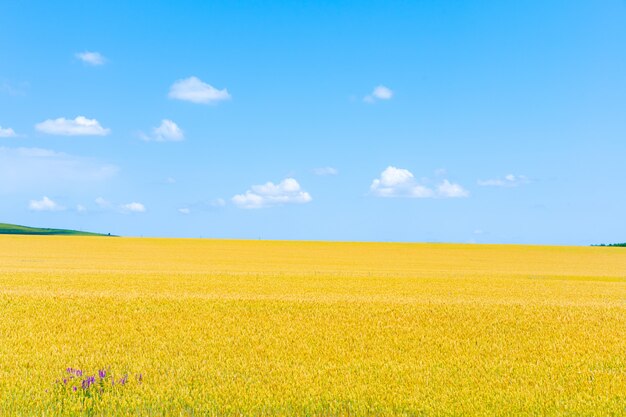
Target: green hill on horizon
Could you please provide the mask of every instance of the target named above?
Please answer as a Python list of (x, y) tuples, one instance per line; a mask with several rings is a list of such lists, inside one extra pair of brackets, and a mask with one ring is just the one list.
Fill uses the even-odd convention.
[(111, 235), (96, 233), (65, 229), (41, 228), (37, 228), (19, 225), (0, 223), (0, 234), (23, 235), (57, 235), (80, 236), (111, 236)]

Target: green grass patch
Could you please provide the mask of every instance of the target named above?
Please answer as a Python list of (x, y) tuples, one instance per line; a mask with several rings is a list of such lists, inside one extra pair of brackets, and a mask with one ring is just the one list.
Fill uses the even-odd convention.
[(111, 235), (65, 229), (41, 228), (37, 228), (19, 225), (0, 223), (0, 234), (23, 235), (57, 235), (80, 236), (109, 236)]

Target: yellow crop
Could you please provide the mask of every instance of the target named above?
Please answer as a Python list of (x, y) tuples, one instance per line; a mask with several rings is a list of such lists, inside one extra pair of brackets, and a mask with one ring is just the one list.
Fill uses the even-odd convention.
[[(373, 415), (626, 415), (626, 250), (617, 248), (423, 244), (241, 241), (76, 237), (0, 236), (0, 415), (45, 416), (72, 415), (318, 415), (322, 416)], [(95, 376), (87, 389), (82, 387), (86, 376)]]

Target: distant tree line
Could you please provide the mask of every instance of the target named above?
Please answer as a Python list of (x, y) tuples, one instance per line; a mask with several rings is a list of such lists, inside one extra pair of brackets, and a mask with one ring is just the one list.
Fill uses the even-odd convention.
[(607, 247), (626, 247), (626, 243), (613, 243), (611, 244), (600, 244), (592, 245), (590, 246)]

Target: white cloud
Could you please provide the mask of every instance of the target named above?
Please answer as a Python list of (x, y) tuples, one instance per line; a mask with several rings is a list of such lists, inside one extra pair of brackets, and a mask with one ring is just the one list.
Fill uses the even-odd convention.
[(96, 205), (102, 210), (120, 213), (143, 213), (147, 211), (147, 209), (144, 204), (137, 202), (133, 202), (125, 204), (115, 204), (108, 200), (102, 197), (95, 198)]
[(331, 176), (338, 175), (338, 171), (336, 168), (332, 167), (319, 167), (321, 168), (317, 168), (313, 169), (313, 173), (316, 175), (321, 176)]
[(84, 52), (75, 54), (76, 58), (80, 59), (83, 62), (89, 65), (94, 66), (99, 66), (103, 65), (106, 61), (103, 55), (98, 52), (92, 52), (86, 51)]
[(414, 175), (409, 171), (405, 169), (400, 169), (390, 166), (381, 173), (380, 184), (386, 187), (392, 187), (411, 183), (414, 179)]
[(15, 137), (17, 136), (16, 132), (11, 128), (2, 128), (2, 126), (0, 126), (0, 138), (4, 138)]
[(230, 99), (231, 97), (227, 89), (219, 90), (196, 77), (194, 76), (185, 79), (177, 80), (171, 87), (169, 93), (169, 98), (193, 102), (194, 103), (207, 104), (211, 104)]
[(75, 136), (105, 136), (110, 133), (110, 129), (102, 127), (96, 119), (88, 119), (83, 116), (79, 116), (74, 119), (59, 118), (55, 119), (49, 119), (35, 125), (36, 130), (46, 134), (54, 135)]
[(382, 85), (378, 85), (380, 86), (375, 87), (373, 91), (370, 94), (365, 96), (363, 100), (368, 103), (373, 103), (379, 100), (390, 100), (394, 94), (392, 90)]
[(148, 141), (164, 142), (171, 141), (182, 141), (184, 138), (184, 132), (176, 123), (171, 120), (167, 119), (163, 119), (158, 127), (152, 128), (152, 135), (147, 135), (142, 132), (141, 131), (140, 136), (143, 140)]
[(253, 186), (243, 194), (235, 195), (232, 199), (233, 203), (241, 208), (257, 208), (268, 207), (285, 204), (303, 204), (312, 201), (311, 195), (307, 192), (302, 190), (298, 182), (292, 178), (286, 178), (278, 184), (270, 182), (260, 185)]
[(221, 198), (219, 198), (212, 200), (209, 204), (210, 206), (215, 207), (222, 207), (226, 206), (226, 202), (225, 200)]
[(76, 211), (80, 213), (86, 212), (87, 210), (88, 209), (84, 206), (80, 204), (79, 203), (76, 207)]
[(527, 184), (531, 181), (527, 177), (522, 175), (517, 175), (509, 174), (505, 176), (506, 177), (484, 180), (477, 180), (478, 185), (483, 186), (506, 187), (516, 187), (522, 185)]
[(108, 180), (116, 175), (119, 170), (116, 166), (103, 163), (92, 158), (77, 156), (51, 150), (38, 148), (21, 148), (0, 147), (0, 192), (13, 192), (27, 190), (38, 193), (67, 192), (68, 188), (85, 184), (90, 186), (95, 183)]
[(165, 179), (165, 183), (168, 184), (175, 184), (177, 182), (175, 178), (171, 177), (169, 177)]
[(434, 192), (429, 188), (419, 184), (415, 180), (414, 175), (408, 170), (389, 166), (383, 171), (378, 179), (374, 179), (370, 187), (370, 191), (375, 195), (382, 197), (402, 197), (425, 198), (429, 198), (434, 196)]
[(191, 213), (191, 210), (188, 208), (180, 208), (179, 207), (178, 212), (182, 214), (187, 215)]
[(146, 212), (146, 208), (142, 203), (134, 202), (130, 202), (132, 203), (125, 204), (121, 206), (121, 209), (126, 212), (141, 213), (142, 213)]
[(461, 198), (469, 196), (469, 192), (462, 187), (458, 184), (451, 183), (450, 181), (444, 179), (442, 183), (437, 186), (437, 196), (445, 198)]
[(167, 119), (163, 119), (160, 126), (153, 129), (153, 134), (157, 141), (179, 141), (184, 138), (184, 134), (177, 124), (171, 120)]
[(444, 179), (434, 189), (417, 182), (413, 174), (409, 170), (388, 166), (381, 174), (379, 178), (374, 179), (370, 187), (371, 193), (379, 197), (395, 197), (418, 198), (452, 198), (465, 197), (469, 196), (469, 192), (459, 185), (450, 182)]
[(393, 94), (392, 90), (384, 86), (380, 85), (375, 88), (372, 93), (372, 96), (377, 99), (382, 100), (388, 100), (392, 98)]
[(40, 200), (30, 200), (28, 207), (30, 211), (60, 211), (64, 210), (64, 208), (46, 196), (45, 196)]
[(111, 207), (111, 203), (102, 197), (99, 197), (95, 199), (95, 203), (101, 208), (107, 208)]

